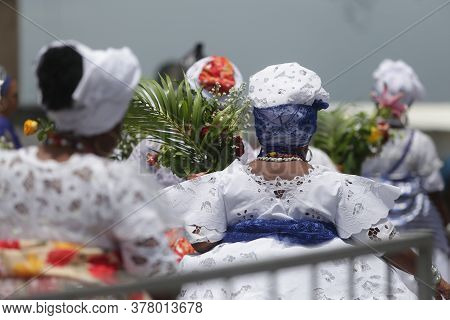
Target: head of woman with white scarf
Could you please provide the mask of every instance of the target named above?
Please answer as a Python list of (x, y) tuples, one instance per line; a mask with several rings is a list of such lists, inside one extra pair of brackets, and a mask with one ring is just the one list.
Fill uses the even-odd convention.
[(126, 112), (135, 87), (138, 83), (141, 75), (139, 63), (136, 57), (129, 48), (98, 50), (94, 50), (76, 41), (57, 41), (41, 49), (38, 55), (38, 62), (36, 71), (42, 104), (55, 124), (55, 132), (50, 134), (43, 149), (50, 154), (63, 156), (74, 152), (91, 153), (106, 157), (117, 146), (121, 123)]
[(287, 63), (283, 64), (270, 66), (250, 77), (249, 90), (249, 96), (252, 101), (256, 132), (261, 148), (260, 157), (267, 158), (274, 158), (280, 161), (288, 161), (285, 159), (300, 159), (306, 162), (308, 146), (317, 128), (317, 112), (328, 107), (328, 94), (322, 87), (321, 79), (316, 73), (301, 66), (297, 63)]
[(394, 126), (404, 126), (406, 123), (406, 113), (408, 109), (415, 101), (423, 98), (425, 94), (425, 90), (413, 68), (401, 60), (394, 61), (389, 59), (385, 59), (372, 74), (375, 81), (371, 95), (378, 108), (386, 108), (390, 109), (392, 117), (390, 124)]

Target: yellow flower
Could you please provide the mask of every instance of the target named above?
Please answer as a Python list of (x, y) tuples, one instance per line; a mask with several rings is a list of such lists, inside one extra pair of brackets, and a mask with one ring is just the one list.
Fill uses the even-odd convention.
[(80, 246), (76, 244), (72, 243), (66, 242), (55, 241), (53, 244), (54, 248), (57, 249), (73, 249), (75, 250), (80, 249)]
[(43, 261), (39, 259), (39, 257), (35, 254), (29, 254), (24, 262), (21, 262), (14, 265), (12, 270), (14, 275), (20, 277), (32, 277), (37, 275), (42, 271), (43, 265)]
[(39, 124), (38, 122), (34, 120), (29, 119), (24, 122), (23, 131), (26, 136), (32, 135), (36, 133), (38, 129)]
[(369, 137), (368, 138), (368, 142), (373, 144), (379, 142), (382, 137), (382, 132), (376, 127), (372, 127), (371, 129), (371, 133)]

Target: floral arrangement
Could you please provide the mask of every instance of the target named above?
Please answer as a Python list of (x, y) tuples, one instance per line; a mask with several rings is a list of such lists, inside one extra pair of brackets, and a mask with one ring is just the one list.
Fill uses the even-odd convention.
[[(230, 61), (225, 57), (215, 56), (211, 61), (207, 63), (199, 75), (199, 83), (201, 83), (202, 87), (208, 91), (210, 91), (218, 89), (221, 94), (229, 92), (236, 84), (234, 74), (234, 70), (232, 65)], [(217, 83), (221, 83), (219, 87), (217, 87)]]
[(27, 136), (37, 134), (37, 137), (39, 141), (43, 141), (47, 139), (49, 133), (53, 131), (54, 131), (55, 127), (53, 122), (50, 120), (46, 118), (38, 118), (37, 120), (29, 119), (28, 119), (24, 122), (23, 129), (23, 133)]
[[(224, 169), (238, 156), (242, 155), (243, 149), (240, 131), (244, 123), (248, 123), (249, 111), (250, 104), (244, 93), (245, 85), (237, 89), (232, 88), (228, 93), (223, 92), (219, 83), (210, 89), (213, 99), (206, 99), (202, 94), (201, 89), (192, 90), (186, 78), (176, 86), (169, 77), (161, 77), (160, 84), (154, 80), (142, 80), (136, 90), (124, 123), (126, 131), (133, 136), (141, 135), (161, 144), (161, 148), (156, 158), (149, 159), (150, 162), (169, 168), (178, 176), (184, 178), (203, 172), (212, 172)], [(206, 74), (202, 76), (206, 78), (212, 76)]]
[(382, 145), (389, 139), (389, 126), (387, 122), (391, 115), (391, 110), (388, 108), (379, 108), (371, 115), (364, 112), (357, 113), (356, 115), (349, 115), (344, 107), (338, 107), (337, 109), (327, 112), (320, 112), (318, 119), (318, 129), (316, 133), (312, 144), (327, 153), (340, 170), (344, 173), (360, 175), (362, 165), (365, 159), (380, 152)]

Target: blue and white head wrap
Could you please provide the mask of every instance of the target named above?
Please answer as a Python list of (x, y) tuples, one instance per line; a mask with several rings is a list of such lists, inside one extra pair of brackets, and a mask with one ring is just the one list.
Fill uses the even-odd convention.
[(296, 153), (296, 150), (308, 145), (317, 128), (317, 112), (328, 107), (328, 99), (329, 95), (322, 87), (321, 79), (316, 73), (301, 66), (297, 63), (287, 63), (268, 67), (250, 77), (249, 90), (249, 96), (252, 102), (257, 136), (262, 148), (261, 155), (273, 152)]

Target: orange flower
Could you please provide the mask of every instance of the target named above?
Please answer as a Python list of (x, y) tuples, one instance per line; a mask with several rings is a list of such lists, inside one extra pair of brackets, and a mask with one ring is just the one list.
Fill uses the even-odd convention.
[(38, 129), (39, 125), (39, 123), (38, 122), (34, 120), (29, 119), (24, 122), (23, 131), (26, 136), (32, 135), (36, 133)]

